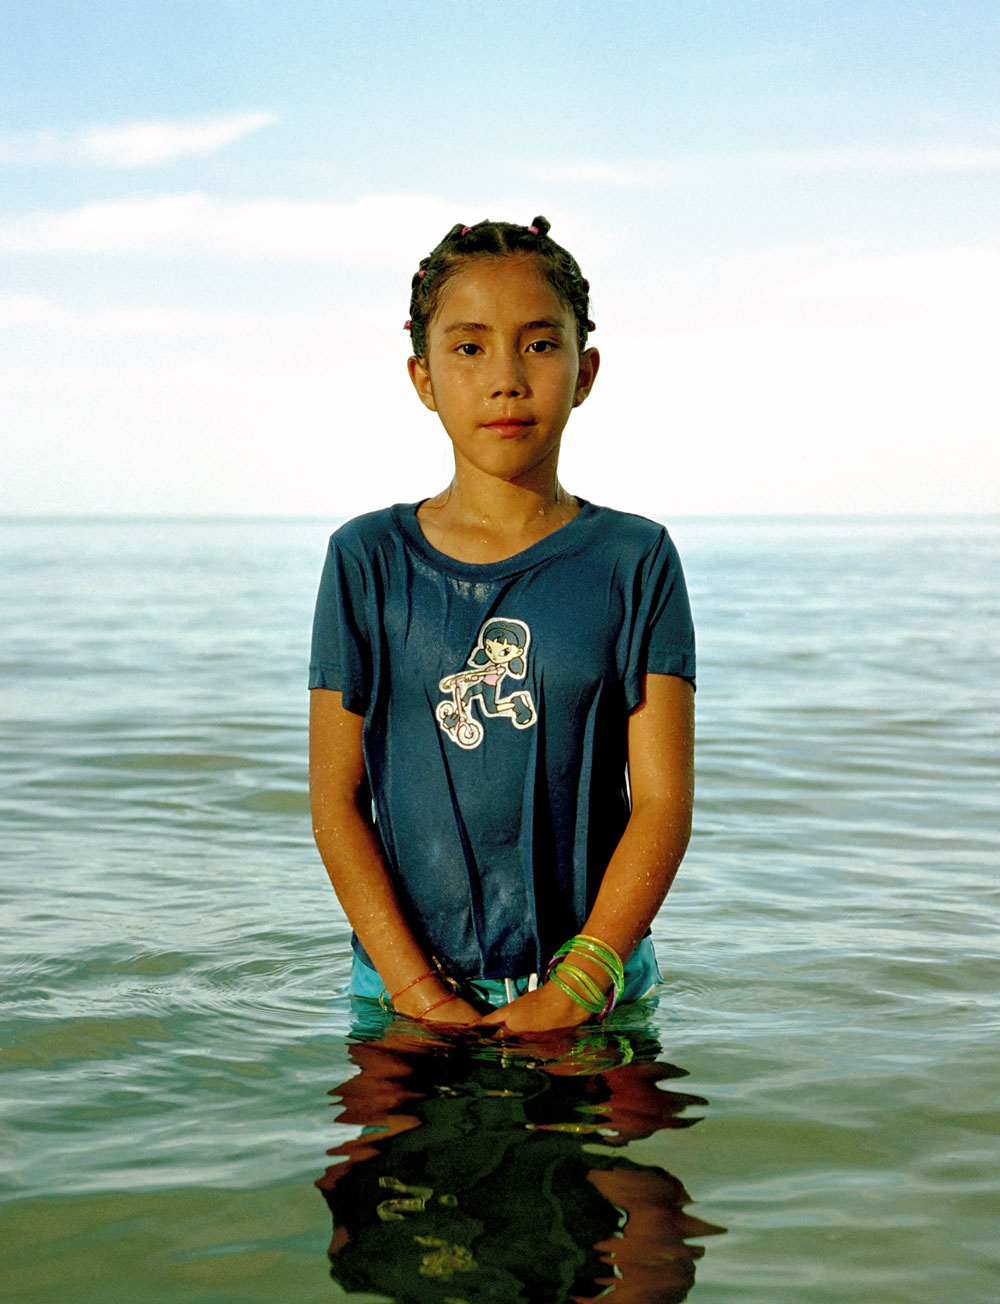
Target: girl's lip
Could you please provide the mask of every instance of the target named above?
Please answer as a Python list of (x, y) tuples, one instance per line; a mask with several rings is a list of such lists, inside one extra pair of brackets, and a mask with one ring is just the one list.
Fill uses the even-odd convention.
[(490, 422), (484, 423), (484, 427), (501, 433), (508, 432), (515, 434), (536, 424), (533, 419), (500, 418)]

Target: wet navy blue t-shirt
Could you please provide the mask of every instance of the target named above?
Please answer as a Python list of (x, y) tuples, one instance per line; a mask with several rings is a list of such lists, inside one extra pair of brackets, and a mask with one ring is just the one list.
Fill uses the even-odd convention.
[(416, 519), (417, 505), (400, 505), (353, 519), (332, 535), (316, 606), (309, 687), (339, 690), (346, 708), (364, 717), (363, 746), (378, 835), (415, 933), (459, 975), (496, 978), (541, 971), (557, 947), (580, 930), (627, 821), (627, 718), (639, 702), (646, 672), (695, 678), (694, 636), (683, 574), (674, 545), (662, 525), (584, 502), (577, 517), (530, 548), (498, 563), (470, 564), (446, 556), (428, 544)]

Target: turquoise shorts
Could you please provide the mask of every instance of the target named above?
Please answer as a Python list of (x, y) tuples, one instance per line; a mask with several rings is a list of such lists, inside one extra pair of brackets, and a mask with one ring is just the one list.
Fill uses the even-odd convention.
[[(651, 938), (647, 936), (641, 940), (624, 965), (625, 987), (621, 1003), (635, 1001), (648, 994), (652, 988), (662, 981)], [(472, 979), (472, 985), (493, 1007), (499, 1007), (529, 990), (529, 978), (525, 976), (510, 980), (496, 979)], [(351, 977), (346, 994), (378, 1000), (385, 990), (384, 984), (376, 971), (354, 954)]]

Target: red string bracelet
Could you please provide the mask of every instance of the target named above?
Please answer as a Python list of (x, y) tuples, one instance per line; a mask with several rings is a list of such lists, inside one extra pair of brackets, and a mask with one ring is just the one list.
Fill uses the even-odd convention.
[(430, 1012), (452, 1001), (458, 999), (457, 993), (452, 993), (447, 996), (425, 1008), (418, 1017), (422, 1019)]
[(414, 987), (428, 978), (437, 976), (435, 970), (431, 970), (412, 980), (389, 997), (390, 1003), (394, 1003), (396, 999)]

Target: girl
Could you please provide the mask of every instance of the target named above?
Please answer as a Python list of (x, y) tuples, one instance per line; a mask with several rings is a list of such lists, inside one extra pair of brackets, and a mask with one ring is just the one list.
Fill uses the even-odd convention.
[(422, 264), (412, 280), (410, 379), (423, 405), (437, 414), (454, 448), (455, 478), (438, 496), (358, 517), (332, 535), (317, 604), (310, 675), (310, 784), (316, 843), (354, 932), (353, 994), (389, 997), (397, 1012), (429, 1022), (502, 1024), (515, 1033), (572, 1026), (646, 992), (659, 977), (648, 931), (687, 848), (693, 790), (693, 632), (680, 562), (665, 530), (651, 521), (596, 506), (567, 494), (556, 477), (561, 440), (570, 412), (587, 399), (599, 371), (599, 354), (589, 345), (588, 288), (573, 257), (548, 236), (549, 223), (539, 216), (527, 227), (493, 221), (454, 227)]

